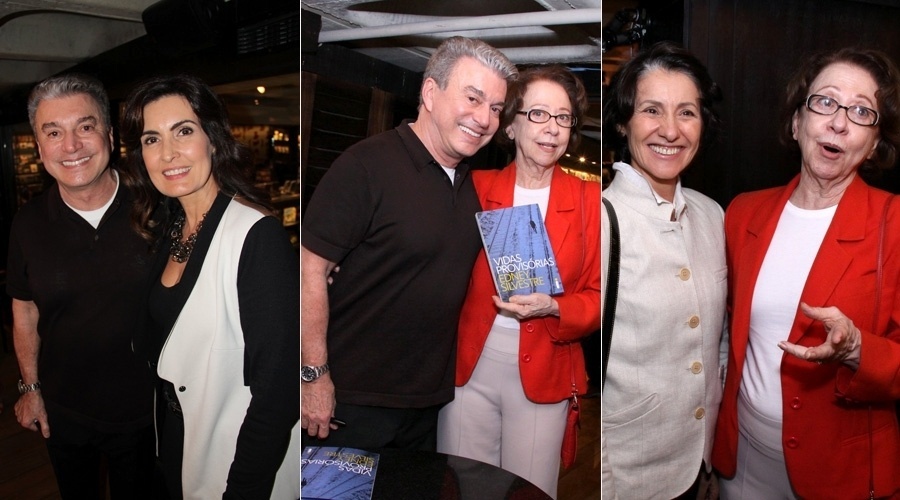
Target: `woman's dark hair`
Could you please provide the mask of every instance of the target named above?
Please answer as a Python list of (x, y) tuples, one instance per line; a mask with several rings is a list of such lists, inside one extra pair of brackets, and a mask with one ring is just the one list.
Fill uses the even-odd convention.
[(582, 82), (576, 75), (563, 66), (555, 64), (529, 67), (520, 71), (518, 79), (510, 83), (507, 90), (507, 95), (501, 116), (499, 133), (495, 136), (498, 144), (514, 151), (514, 141), (510, 139), (505, 130), (515, 119), (518, 111), (522, 110), (525, 94), (532, 83), (539, 81), (546, 81), (558, 84), (564, 89), (571, 103), (571, 112), (576, 118), (576, 126), (570, 129), (568, 149), (574, 150), (581, 141), (581, 128), (588, 105), (586, 91)]
[(248, 149), (236, 140), (232, 134), (225, 105), (216, 93), (200, 79), (189, 75), (154, 77), (139, 84), (128, 96), (122, 121), (121, 136), (127, 151), (127, 161), (124, 170), (124, 181), (133, 191), (136, 199), (132, 212), (132, 223), (137, 231), (149, 241), (155, 241), (155, 234), (150, 228), (154, 211), (162, 203), (166, 222), (170, 222), (173, 214), (180, 210), (177, 201), (163, 196), (152, 184), (143, 161), (141, 140), (144, 124), (144, 110), (147, 105), (167, 96), (181, 96), (187, 101), (199, 119), (200, 125), (210, 140), (213, 150), (211, 161), (212, 175), (221, 191), (229, 195), (239, 196), (250, 202), (271, 210), (269, 196), (253, 184), (252, 163)]
[(681, 73), (689, 77), (695, 84), (700, 95), (700, 103), (702, 123), (702, 132), (699, 152), (717, 139), (721, 128), (721, 120), (712, 105), (721, 99), (721, 90), (711, 77), (703, 64), (687, 50), (672, 42), (661, 41), (642, 51), (628, 61), (615, 73), (606, 92), (603, 105), (602, 136), (604, 147), (612, 148), (615, 152), (617, 161), (631, 162), (627, 138), (621, 131), (633, 116), (638, 84), (641, 77), (655, 69)]
[(864, 161), (859, 168), (860, 174), (869, 178), (877, 178), (883, 171), (894, 167), (900, 148), (900, 71), (887, 55), (878, 50), (857, 48), (843, 48), (835, 51), (820, 52), (806, 59), (787, 84), (781, 119), (780, 142), (799, 153), (799, 146), (793, 138), (792, 122), (794, 114), (803, 110), (813, 82), (826, 67), (838, 63), (843, 63), (861, 68), (870, 74), (878, 88), (875, 94), (879, 117), (877, 125), (880, 135), (880, 139), (872, 157)]

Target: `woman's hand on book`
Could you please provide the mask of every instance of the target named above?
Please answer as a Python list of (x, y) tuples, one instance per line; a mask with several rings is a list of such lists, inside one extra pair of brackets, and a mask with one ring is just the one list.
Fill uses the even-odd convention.
[(514, 295), (510, 297), (509, 302), (504, 302), (497, 296), (492, 297), (495, 304), (499, 309), (507, 311), (520, 320), (536, 317), (549, 316), (559, 316), (559, 309), (557, 301), (552, 297), (548, 295), (539, 293), (524, 295)]

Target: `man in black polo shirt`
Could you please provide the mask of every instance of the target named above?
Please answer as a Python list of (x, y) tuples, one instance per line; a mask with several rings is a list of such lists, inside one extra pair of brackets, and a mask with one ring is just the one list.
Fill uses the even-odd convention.
[(14, 408), (21, 426), (44, 435), (62, 499), (103, 498), (100, 482), (101, 457), (105, 457), (112, 499), (149, 498), (153, 459), (152, 406), (152, 372), (132, 353), (131, 340), (144, 315), (151, 260), (146, 243), (129, 225), (132, 198), (111, 166), (112, 132), (107, 95), (101, 83), (85, 76), (65, 75), (39, 83), (29, 97), (29, 117), (43, 164), (56, 183), (20, 209), (13, 221), (9, 247), (7, 292), (13, 299), (13, 333), (21, 377), (19, 384), (21, 396)]
[[(386, 447), (435, 450), (438, 409), (453, 398), (457, 320), (474, 260), (481, 245), (473, 214), (481, 209), (464, 160), (488, 143), (497, 129), (508, 83), (518, 72), (503, 54), (483, 42), (454, 36), (443, 43), (432, 56), (424, 74), (417, 120), (357, 143), (337, 159), (319, 184), (302, 220), (301, 324), (301, 425), (307, 430), (305, 444), (370, 448)], [(330, 286), (326, 283), (335, 265), (341, 265)], [(339, 429), (331, 417), (345, 423)]]

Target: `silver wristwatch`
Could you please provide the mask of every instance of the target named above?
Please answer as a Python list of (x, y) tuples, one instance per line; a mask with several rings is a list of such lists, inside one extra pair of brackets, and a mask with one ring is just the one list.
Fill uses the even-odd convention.
[(38, 381), (32, 384), (24, 384), (20, 378), (18, 381), (18, 390), (20, 394), (23, 394), (40, 390), (42, 384)]
[(320, 366), (301, 366), (301, 380), (304, 382), (313, 382), (330, 370), (327, 363)]

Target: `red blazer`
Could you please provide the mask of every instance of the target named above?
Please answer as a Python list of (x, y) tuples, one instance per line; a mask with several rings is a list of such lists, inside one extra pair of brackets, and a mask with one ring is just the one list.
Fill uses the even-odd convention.
[[(600, 212), (600, 184), (581, 180), (564, 172), (557, 164), (552, 175), (549, 200), (545, 223), (562, 278), (565, 293), (555, 297), (559, 305), (560, 316), (533, 318), (520, 322), (519, 368), (524, 391), (529, 400), (536, 403), (555, 403), (571, 397), (573, 374), (578, 393), (583, 394), (587, 389), (584, 360), (579, 339), (600, 328), (600, 275), (599, 270)], [(488, 334), (498, 312), (490, 296), (497, 295), (484, 251), (476, 259), (460, 319), (456, 373), (456, 386), (462, 386), (468, 381), (479, 359)], [(512, 206), (517, 166), (514, 162), (502, 170), (473, 171), (473, 180), (484, 211)]]
[[(811, 306), (837, 306), (862, 332), (861, 363), (856, 372), (839, 363), (814, 364), (785, 354), (781, 362), (784, 455), (791, 484), (800, 497), (820, 499), (868, 498), (870, 478), (873, 474), (876, 497), (900, 495), (900, 436), (894, 403), (900, 396), (900, 236), (900, 199), (893, 202), (888, 217), (884, 245), (882, 290), (877, 325), (873, 326), (877, 256), (880, 222), (889, 193), (869, 187), (857, 176), (844, 193), (812, 267), (800, 299)], [(731, 340), (726, 381), (713, 452), (713, 466), (728, 478), (735, 475), (738, 435), (737, 402), (748, 341), (751, 303), (757, 276), (784, 206), (799, 182), (798, 176), (788, 186), (739, 195), (727, 210), (725, 221), (729, 275), (729, 308), (731, 315)], [(803, 346), (817, 346), (826, 340), (825, 326), (806, 317), (798, 310), (788, 340)]]

